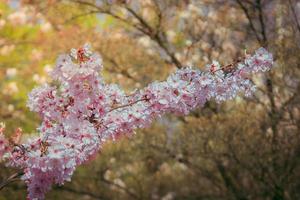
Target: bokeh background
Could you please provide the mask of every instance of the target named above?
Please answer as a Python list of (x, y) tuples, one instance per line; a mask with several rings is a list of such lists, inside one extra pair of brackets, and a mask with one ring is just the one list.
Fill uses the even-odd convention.
[[(155, 80), (163, 80), (179, 66), (193, 66), (201, 69), (215, 59), (226, 65), (243, 55), (245, 51), (252, 53), (256, 48), (263, 46), (273, 53), (275, 60), (275, 68), (265, 76), (257, 76), (253, 80), (258, 86), (257, 91), (252, 98), (240, 98), (218, 105), (212, 102), (186, 116), (164, 116), (147, 129), (139, 130), (129, 138), (124, 138), (116, 143), (107, 143), (96, 159), (85, 165), (78, 168), (70, 183), (66, 183), (63, 187), (55, 186), (47, 195), (47, 199), (73, 200), (78, 199), (146, 199), (161, 200), (184, 199), (233, 199), (246, 200), (259, 199), (280, 200), (284, 199), (293, 200), (300, 199), (300, 113), (299, 109), (300, 53), (300, 1), (296, 0), (23, 0), (0, 0), (0, 120), (6, 123), (6, 135), (10, 134), (18, 127), (22, 127), (25, 133), (24, 137), (35, 134), (40, 121), (37, 115), (26, 108), (27, 93), (34, 87), (42, 83), (51, 81), (47, 73), (53, 69), (56, 57), (61, 53), (68, 52), (72, 46), (76, 48), (87, 42), (91, 44), (94, 50), (102, 54), (105, 67), (103, 73), (106, 82), (118, 83), (127, 91), (142, 87)], [(16, 181), (0, 191), (0, 200), (17, 200), (26, 198), (26, 187), (22, 181)], [(14, 170), (8, 169), (2, 164), (0, 168), (0, 180), (7, 178)]]

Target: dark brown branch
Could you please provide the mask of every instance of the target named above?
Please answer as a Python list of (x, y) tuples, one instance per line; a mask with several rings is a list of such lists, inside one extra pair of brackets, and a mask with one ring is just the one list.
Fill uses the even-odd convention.
[(114, 59), (110, 57), (104, 55), (106, 54), (102, 53), (100, 54), (105, 57), (105, 60), (109, 61), (114, 67), (115, 69), (110, 70), (108, 69), (110, 72), (115, 72), (120, 73), (126, 77), (136, 82), (139, 82), (139, 80), (133, 76), (127, 71), (129, 70), (123, 69), (122, 69), (115, 59)]
[(79, 18), (94, 14), (98, 13), (98, 10), (95, 10), (85, 13), (80, 14), (72, 17), (64, 22), (66, 23), (66, 24)]
[(91, 192), (82, 190), (79, 190), (72, 188), (64, 186), (62, 187), (55, 187), (56, 190), (66, 191), (69, 192), (80, 195), (85, 195), (91, 198), (99, 200), (104, 200), (105, 198), (103, 196), (95, 194)]
[(292, 5), (292, 0), (289, 0), (289, 4), (292, 12), (292, 14), (295, 20), (297, 28), (300, 34), (300, 23), (298, 19), (297, 12), (296, 14), (295, 6)]
[(174, 52), (173, 52), (169, 49), (165, 43), (166, 39), (166, 38), (163, 33), (161, 33), (159, 29), (155, 30), (150, 26), (146, 20), (145, 20), (132, 9), (130, 7), (126, 7), (126, 9), (134, 18), (138, 20), (139, 23), (134, 23), (117, 15), (117, 14), (111, 12), (110, 10), (99, 7), (92, 3), (84, 1), (79, 0), (75, 0), (74, 3), (76, 3), (88, 6), (97, 9), (99, 13), (107, 14), (107, 15), (111, 16), (120, 21), (134, 28), (144, 34), (148, 36), (160, 46), (169, 57), (170, 58), (172, 63), (178, 68), (182, 68), (183, 67), (181, 63), (175, 56)]
[(163, 19), (161, 8), (160, 10), (159, 3), (156, 1), (158, 0), (152, 0), (153, 4), (154, 4), (158, 20), (157, 19), (156, 30), (160, 30), (162, 23), (162, 17)]
[(256, 29), (252, 19), (250, 15), (249, 11), (246, 7), (242, 2), (242, 0), (235, 0), (243, 11), (247, 18), (250, 26), (250, 28), (253, 32), (257, 40), (261, 45), (262, 43), (262, 41)]
[(18, 178), (19, 178), (25, 173), (22, 171), (20, 171), (16, 173), (7, 178), (6, 180), (2, 181), (2, 183), (0, 185), (0, 190), (1, 190), (6, 186), (11, 183), (18, 180)]
[(145, 34), (147, 34), (144, 29), (137, 24), (131, 22), (111, 12), (110, 10), (101, 8), (102, 7), (99, 7), (92, 3), (79, 0), (76, 0), (72, 2), (87, 6), (94, 8), (96, 8), (99, 14), (100, 13), (105, 14), (111, 16), (116, 19), (128, 25), (133, 27), (141, 32)]
[(258, 10), (259, 16), (259, 20), (261, 28), (261, 34), (263, 38), (263, 44), (261, 45), (266, 46), (267, 46), (267, 42), (268, 42), (266, 33), (266, 29), (263, 15), (263, 9), (261, 4), (261, 0), (256, 0), (256, 2)]
[(147, 98), (144, 98), (137, 100), (128, 104), (122, 105), (115, 107), (108, 111), (109, 112), (111, 112), (115, 110), (127, 107), (131, 106), (137, 103), (142, 101), (146, 101), (150, 99)]
[(102, 181), (107, 184), (110, 185), (112, 185), (123, 191), (129, 195), (130, 196), (134, 198), (135, 199), (140, 199), (136, 194), (132, 192), (127, 188), (113, 182), (108, 180), (103, 177), (102, 176), (101, 181)]
[(227, 171), (226, 170), (222, 163), (218, 161), (216, 161), (216, 166), (223, 180), (226, 187), (235, 197), (238, 200), (244, 200), (248, 199), (238, 188)]
[(140, 16), (132, 9), (130, 7), (126, 7), (127, 11), (133, 15), (140, 23), (144, 27), (147, 29), (148, 33), (152, 33), (153, 28)]
[(165, 44), (166, 39), (167, 38), (163, 37), (163, 40), (161, 36), (165, 34), (160, 34), (160, 30), (159, 29), (155, 30), (140, 16), (133, 10), (131, 8), (127, 7), (125, 8), (143, 25), (147, 30), (145, 33), (159, 45), (167, 54), (170, 58), (173, 63), (174, 64), (175, 64), (177, 68), (181, 68), (183, 67), (179, 60), (176, 58), (174, 53), (170, 51), (170, 50)]

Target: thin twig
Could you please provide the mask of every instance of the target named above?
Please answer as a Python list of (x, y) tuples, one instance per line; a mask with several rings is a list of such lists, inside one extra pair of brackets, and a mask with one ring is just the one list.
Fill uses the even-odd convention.
[(293, 1), (289, 0), (289, 4), (294, 18), (296, 23), (297, 28), (300, 34), (300, 22), (299, 22), (297, 14), (293, 5), (292, 6), (292, 2)]
[(3, 183), (0, 184), (0, 190), (1, 190), (6, 186), (11, 183), (17, 180), (24, 174), (23, 170), (21, 171), (20, 171), (12, 175), (5, 180), (1, 182)]
[(253, 31), (256, 38), (259, 43), (262, 44), (262, 41), (255, 27), (252, 19), (249, 13), (249, 11), (246, 7), (242, 2), (241, 0), (236, 0), (236, 1), (240, 7), (243, 11), (247, 18), (248, 19), (251, 30)]
[(94, 14), (98, 13), (98, 10), (92, 10), (92, 11), (85, 13), (80, 14), (72, 17), (71, 18), (66, 20), (65, 23), (66, 24), (79, 18)]
[(143, 99), (139, 99), (135, 101), (128, 104), (121, 105), (113, 108), (107, 112), (111, 112), (118, 109), (128, 107), (133, 105), (137, 103), (142, 101), (146, 101), (150, 99), (147, 98), (141, 98)]

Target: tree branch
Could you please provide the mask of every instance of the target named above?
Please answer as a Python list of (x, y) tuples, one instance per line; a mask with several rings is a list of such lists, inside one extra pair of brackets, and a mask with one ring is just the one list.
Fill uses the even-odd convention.
[(74, 188), (63, 186), (65, 187), (55, 187), (56, 190), (58, 190), (70, 192), (75, 194), (84, 195), (85, 195), (91, 198), (99, 200), (104, 200), (105, 198), (103, 196), (95, 194), (91, 192), (82, 190), (72, 189)]
[[(106, 14), (113, 17), (118, 20), (134, 28), (145, 35), (149, 36), (150, 38), (158, 44), (160, 48), (164, 50), (164, 52), (168, 55), (171, 60), (171, 61), (177, 68), (181, 68), (183, 67), (181, 63), (175, 56), (174, 52), (173, 52), (169, 49), (165, 43), (166, 39), (163, 33), (158, 29), (154, 30), (148, 23), (148, 22), (139, 15), (131, 8), (127, 6), (125, 7), (128, 12), (139, 22), (138, 24), (134, 23), (133, 22), (123, 18), (114, 13), (109, 10), (106, 9), (106, 10), (92, 3), (79, 0), (78, 0), (73, 1), (73, 2), (91, 7), (96, 8), (99, 12), (100, 13)], [(161, 17), (159, 13), (159, 21)]]
[(2, 183), (0, 185), (0, 191), (6, 186), (11, 183), (18, 180), (18, 178), (19, 178), (25, 173), (22, 171), (20, 171), (16, 173), (7, 178), (6, 180), (2, 181)]
[(261, 45), (262, 43), (262, 41), (256, 29), (252, 19), (247, 8), (246, 7), (242, 2), (241, 0), (235, 0), (243, 11), (247, 18), (250, 26), (250, 28), (253, 32), (257, 40)]
[(296, 14), (295, 6), (292, 5), (292, 0), (289, 0), (289, 4), (292, 12), (292, 14), (295, 20), (297, 29), (300, 34), (300, 23), (298, 19), (297, 12)]

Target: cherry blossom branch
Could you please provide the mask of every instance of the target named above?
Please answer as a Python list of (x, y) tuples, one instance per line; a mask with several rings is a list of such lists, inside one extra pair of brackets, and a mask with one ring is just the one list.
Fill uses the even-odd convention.
[(119, 109), (131, 106), (139, 102), (143, 101), (147, 101), (150, 99), (146, 98), (141, 98), (143, 99), (139, 99), (133, 102), (126, 104), (115, 107), (108, 111), (108, 113), (113, 111)]
[[(262, 48), (257, 50), (253, 56), (247, 56), (222, 67), (215, 60), (204, 73), (200, 70), (189, 68), (179, 69), (168, 77), (166, 81), (152, 83), (142, 90), (133, 93), (129, 96), (115, 84), (106, 84), (99, 73), (102, 67), (102, 58), (97, 54), (91, 52), (88, 44), (78, 49), (72, 49), (70, 55), (63, 55), (58, 58), (57, 65), (51, 74), (60, 84), (59, 88), (46, 84), (33, 90), (29, 95), (28, 106), (31, 110), (40, 113), (42, 120), (39, 136), (19, 145), (20, 136), (14, 137), (14, 147), (5, 147), (9, 143), (2, 133), (4, 128), (0, 129), (0, 142), (5, 145), (0, 146), (0, 155), (8, 157), (8, 164), (13, 167), (18, 167), (25, 170), (9, 177), (2, 185), (3, 187), (22, 175), (28, 187), (28, 199), (44, 199), (46, 192), (50, 190), (53, 184), (62, 184), (70, 179), (77, 166), (91, 159), (102, 147), (104, 142), (109, 139), (115, 140), (121, 136), (133, 133), (134, 129), (146, 127), (156, 118), (166, 113), (187, 114), (211, 99), (221, 102), (235, 97), (243, 91), (247, 96), (252, 94), (254, 87), (246, 75), (270, 70), (273, 62), (272, 55)], [(138, 103), (145, 101), (148, 103)]]
[[(215, 69), (212, 66), (212, 70), (210, 72), (214, 74), (215, 73), (219, 71), (229, 72), (233, 72), (237, 67), (237, 65), (245, 60), (245, 59), (250, 56), (245, 52), (245, 56), (239, 58), (231, 63), (220, 67), (221, 68)], [(128, 104), (126, 104), (115, 107), (108, 111), (108, 113), (109, 113), (115, 110), (123, 108), (129, 107), (139, 102), (144, 101), (149, 101), (149, 98), (142, 98)]]

